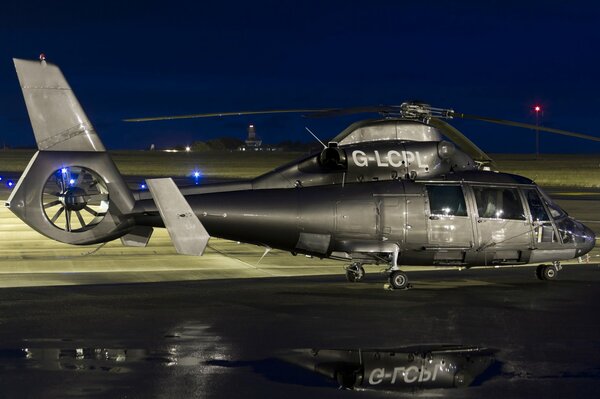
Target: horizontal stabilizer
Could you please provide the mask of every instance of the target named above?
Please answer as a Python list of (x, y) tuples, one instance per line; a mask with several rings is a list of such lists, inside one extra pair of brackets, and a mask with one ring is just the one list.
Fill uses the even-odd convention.
[(183, 196), (180, 191), (171, 178), (162, 178), (158, 179), (147, 179), (146, 182), (173, 243), (178, 253), (189, 255), (202, 255), (208, 243), (210, 236)]

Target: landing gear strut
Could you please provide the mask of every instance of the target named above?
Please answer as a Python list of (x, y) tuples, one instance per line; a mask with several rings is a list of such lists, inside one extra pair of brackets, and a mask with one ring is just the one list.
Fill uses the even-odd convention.
[(410, 288), (409, 280), (406, 274), (400, 270), (397, 263), (399, 254), (399, 249), (396, 245), (396, 250), (392, 254), (391, 263), (389, 269), (386, 271), (389, 272), (389, 288), (394, 289), (405, 289)]
[(358, 262), (354, 262), (346, 268), (346, 277), (349, 282), (358, 282), (362, 280), (365, 274), (365, 271), (361, 263)]
[(536, 270), (536, 275), (538, 279), (543, 280), (553, 280), (558, 276), (558, 271), (562, 269), (560, 262), (556, 261), (551, 265), (539, 265)]

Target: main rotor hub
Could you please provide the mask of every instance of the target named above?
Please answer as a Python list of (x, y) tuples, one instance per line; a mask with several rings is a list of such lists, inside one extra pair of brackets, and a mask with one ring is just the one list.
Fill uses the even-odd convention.
[(432, 117), (452, 119), (454, 112), (452, 109), (436, 108), (429, 105), (429, 104), (417, 102), (405, 102), (399, 106), (401, 118), (417, 120), (427, 124)]

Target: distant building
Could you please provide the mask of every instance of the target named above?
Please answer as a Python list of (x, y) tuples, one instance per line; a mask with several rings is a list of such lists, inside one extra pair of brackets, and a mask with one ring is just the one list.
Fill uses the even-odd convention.
[(246, 140), (245, 141), (245, 147), (248, 149), (257, 149), (261, 147), (262, 145), (262, 140), (260, 140), (256, 135), (256, 133), (255, 126), (252, 124), (248, 126), (248, 136)]
[(265, 145), (264, 147), (262, 144), (262, 140), (256, 135), (256, 131), (255, 126), (251, 124), (248, 127), (248, 136), (246, 140), (245, 139), (245, 144), (237, 148), (240, 151), (278, 151), (281, 149), (276, 146)]
[(256, 132), (255, 126), (251, 124), (248, 127), (248, 136), (246, 140), (244, 145), (241, 146), (237, 149), (240, 151), (276, 151), (277, 149), (276, 147), (268, 146), (263, 146), (261, 139), (257, 137)]

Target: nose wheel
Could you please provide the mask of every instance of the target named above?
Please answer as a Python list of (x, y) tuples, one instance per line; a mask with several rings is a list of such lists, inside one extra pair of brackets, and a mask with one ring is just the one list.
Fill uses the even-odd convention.
[(560, 262), (555, 262), (551, 265), (539, 265), (536, 270), (536, 276), (538, 279), (548, 281), (556, 279), (557, 275), (558, 275), (558, 271), (562, 269)]

